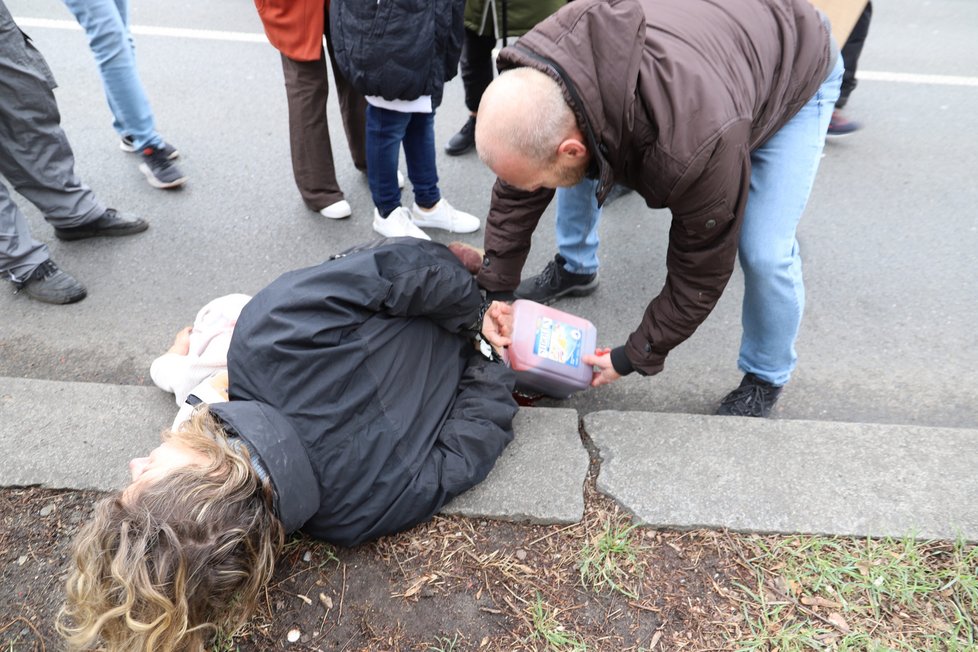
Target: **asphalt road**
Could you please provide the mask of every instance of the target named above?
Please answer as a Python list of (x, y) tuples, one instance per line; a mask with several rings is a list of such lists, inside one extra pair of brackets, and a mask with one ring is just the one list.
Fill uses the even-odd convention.
[[(131, 384), (147, 383), (149, 364), (208, 299), (230, 292), (254, 293), (285, 270), (317, 263), (330, 254), (375, 236), (370, 226), (372, 207), (365, 177), (351, 166), (335, 102), (330, 115), (339, 179), (355, 212), (350, 220), (329, 221), (306, 209), (295, 188), (290, 167), (285, 97), (278, 53), (260, 38), (261, 26), (250, 0), (134, 0), (133, 19), (140, 68), (163, 135), (183, 152), (180, 164), (191, 178), (185, 189), (168, 193), (148, 187), (133, 156), (120, 152), (94, 61), (81, 31), (68, 29), (74, 19), (58, 0), (4, 0), (47, 59), (60, 83), (57, 96), (80, 176), (111, 206), (146, 217), (153, 225), (144, 235), (117, 241), (59, 243), (34, 206), (19, 199), (37, 237), (50, 243), (53, 259), (88, 285), (90, 297), (74, 306), (50, 306), (0, 291), (0, 376)], [(800, 364), (776, 412), (779, 418), (978, 427), (978, 350), (974, 336), (978, 315), (978, 147), (978, 5), (970, 0), (890, 0), (877, 6), (861, 65), (864, 75), (846, 110), (866, 128), (841, 142), (830, 142), (800, 232), (809, 302), (798, 345)], [(584, 413), (602, 409), (708, 413), (741, 376), (736, 367), (742, 282), (738, 272), (713, 314), (696, 334), (670, 356), (665, 372), (651, 379), (632, 375), (610, 387), (583, 393), (561, 404)], [(557, 305), (594, 321), (603, 345), (623, 342), (664, 280), (668, 212), (648, 210), (634, 193), (607, 207), (601, 227), (602, 283), (596, 294)], [(484, 217), (493, 177), (473, 153), (456, 159), (438, 153), (442, 192), (454, 205)], [(465, 120), (461, 81), (450, 82), (435, 123), (440, 147)], [(548, 217), (543, 218), (526, 271), (538, 272), (556, 251)], [(482, 232), (459, 238), (433, 231), (436, 240), (462, 239), (481, 246)]]

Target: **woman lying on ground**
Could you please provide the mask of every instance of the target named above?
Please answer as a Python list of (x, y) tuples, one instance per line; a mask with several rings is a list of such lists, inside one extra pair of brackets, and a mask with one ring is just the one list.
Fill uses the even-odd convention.
[(163, 432), (163, 443), (148, 456), (129, 463), (134, 481), (125, 489), (98, 504), (94, 518), (77, 536), (59, 628), (73, 649), (142, 650), (199, 650), (217, 633), (232, 633), (248, 619), (272, 573), (286, 533), (300, 529), (314, 537), (347, 547), (407, 528), (429, 518), (452, 498), (483, 480), (513, 435), (511, 426), (515, 411), (512, 371), (475, 350), (472, 338), (480, 331), (497, 346), (507, 345), (511, 324), (510, 306), (494, 303), (485, 311), (474, 278), (442, 244), (401, 237), (339, 255), (319, 266), (287, 273), (256, 295), (241, 311), (228, 352), (229, 402), (201, 406), (179, 430)]

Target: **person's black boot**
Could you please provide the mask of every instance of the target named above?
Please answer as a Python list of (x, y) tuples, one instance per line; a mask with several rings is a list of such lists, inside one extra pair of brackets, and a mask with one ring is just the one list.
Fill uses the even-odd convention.
[(716, 413), (718, 415), (757, 417), (768, 417), (778, 399), (783, 387), (774, 385), (763, 380), (751, 373), (747, 373), (742, 380), (738, 388), (729, 393), (722, 401)]
[(54, 304), (68, 304), (80, 301), (87, 296), (87, 289), (74, 278), (62, 270), (52, 260), (47, 260), (39, 265), (24, 281), (15, 284), (18, 292), (22, 292), (39, 301)]
[(475, 136), (476, 116), (470, 116), (459, 132), (452, 136), (445, 148), (446, 154), (456, 156), (463, 154), (471, 150), (475, 144)]
[(55, 234), (59, 240), (70, 241), (96, 237), (119, 237), (131, 235), (145, 231), (149, 226), (147, 222), (141, 218), (126, 216), (109, 207), (99, 218), (77, 227), (65, 228), (55, 228)]
[(541, 274), (522, 281), (514, 293), (517, 299), (531, 300), (545, 305), (549, 305), (564, 296), (584, 296), (593, 293), (598, 286), (598, 273), (588, 274), (577, 274), (569, 272), (564, 268), (566, 260), (558, 253), (553, 261), (549, 262)]

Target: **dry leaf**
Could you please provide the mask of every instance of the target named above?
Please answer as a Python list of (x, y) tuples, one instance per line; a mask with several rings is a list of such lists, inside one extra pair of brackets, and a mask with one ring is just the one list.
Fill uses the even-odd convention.
[(827, 620), (843, 633), (849, 633), (850, 627), (842, 615), (836, 612), (828, 614)]
[(843, 604), (817, 596), (803, 596), (800, 600), (803, 605), (817, 607), (824, 607), (834, 609), (841, 609)]
[(654, 634), (650, 642), (649, 651), (653, 650), (656, 646), (663, 635), (663, 630), (657, 630)]

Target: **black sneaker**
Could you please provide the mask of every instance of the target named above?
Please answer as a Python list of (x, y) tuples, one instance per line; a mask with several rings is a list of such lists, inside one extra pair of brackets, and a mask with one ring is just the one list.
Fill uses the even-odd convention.
[(73, 277), (60, 269), (50, 259), (40, 264), (23, 282), (15, 283), (18, 293), (22, 291), (34, 299), (51, 304), (68, 304), (80, 301), (87, 296), (87, 289)]
[(166, 155), (163, 149), (151, 147), (145, 147), (141, 154), (143, 161), (139, 167), (151, 185), (157, 188), (166, 189), (173, 188), (183, 185), (188, 179)]
[[(175, 147), (163, 141), (158, 147), (168, 160), (173, 160), (179, 157), (179, 152)], [(121, 150), (128, 153), (136, 153), (136, 149), (134, 145), (134, 139), (130, 136), (125, 136), (121, 139), (120, 146)]]
[(718, 415), (757, 417), (768, 417), (778, 399), (783, 387), (774, 385), (763, 380), (751, 373), (747, 373), (742, 380), (739, 387), (728, 394), (722, 401), (716, 413)]
[(566, 260), (558, 253), (540, 274), (522, 281), (514, 292), (515, 298), (530, 300), (547, 305), (566, 295), (575, 296), (584, 296), (593, 293), (598, 286), (598, 273), (588, 274), (577, 274), (566, 271), (564, 265)]
[(475, 144), (475, 136), (476, 116), (470, 116), (459, 132), (452, 136), (445, 148), (446, 154), (454, 156), (461, 155), (471, 150)]
[(97, 237), (117, 237), (131, 235), (145, 231), (149, 225), (145, 220), (137, 217), (126, 217), (109, 207), (99, 218), (90, 222), (77, 227), (67, 228), (55, 228), (55, 233), (58, 239), (68, 241)]

